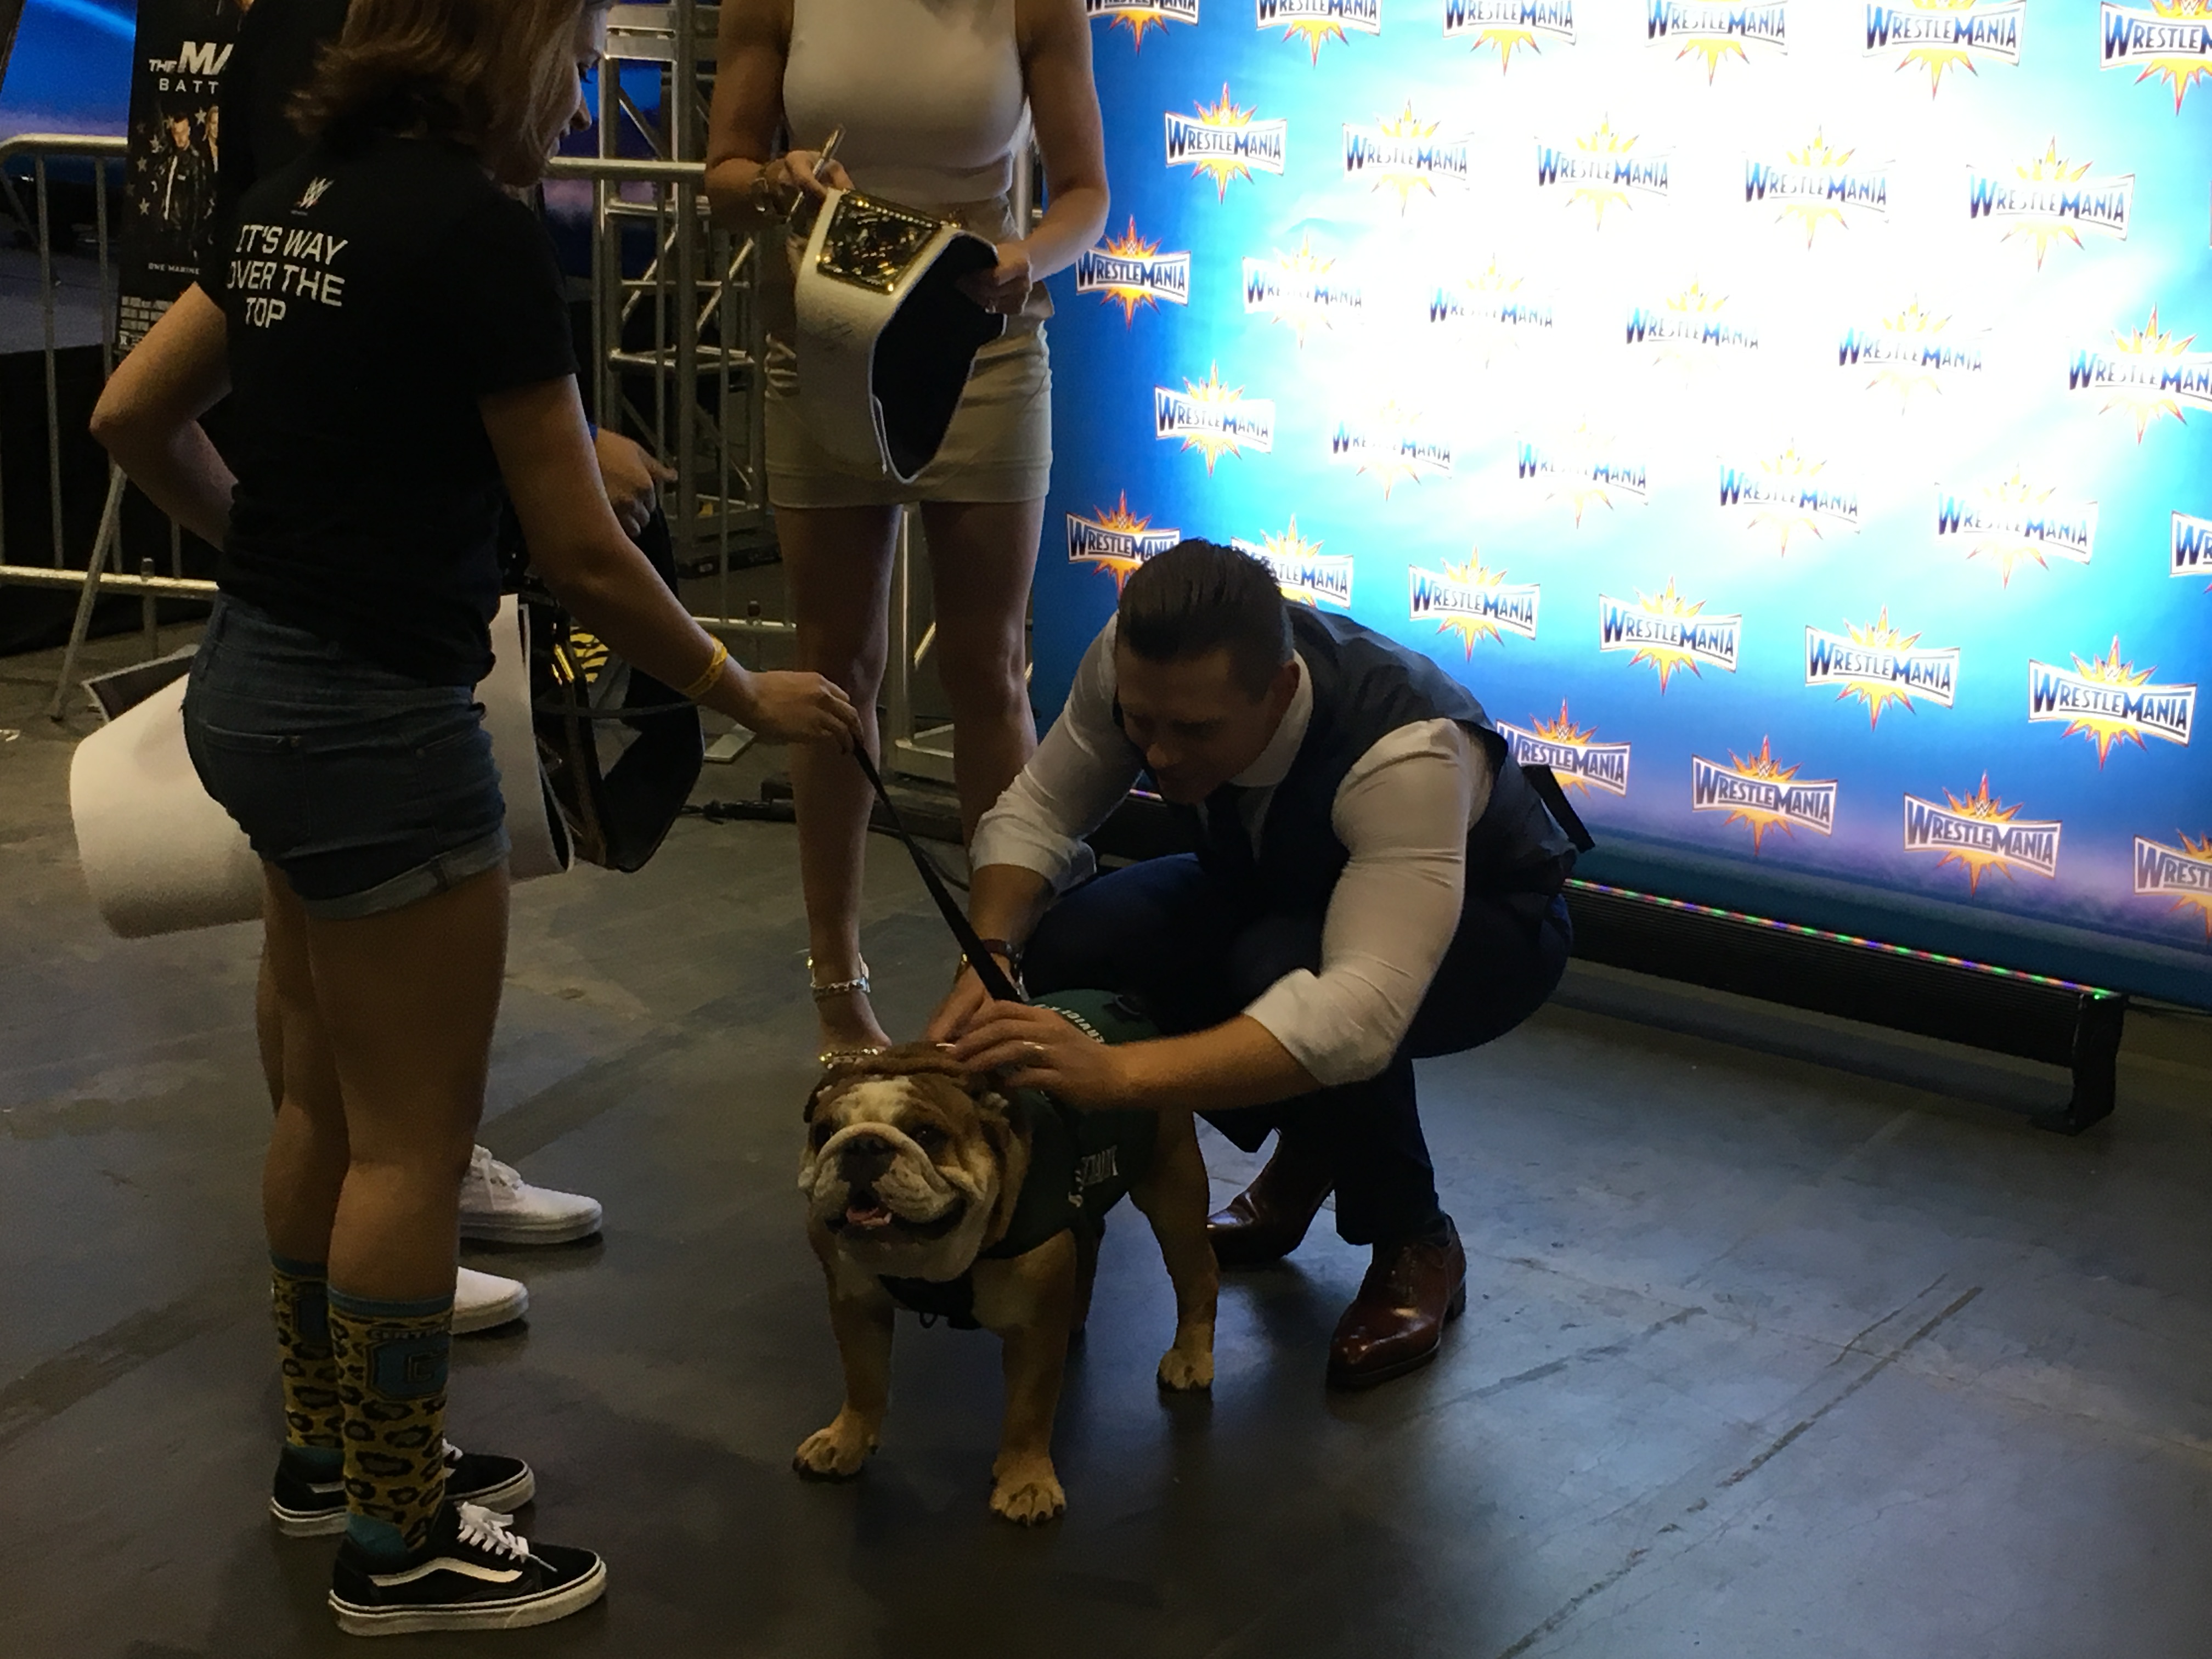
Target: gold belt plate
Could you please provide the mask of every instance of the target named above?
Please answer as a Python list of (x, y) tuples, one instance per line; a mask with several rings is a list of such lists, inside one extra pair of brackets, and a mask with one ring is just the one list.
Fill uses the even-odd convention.
[(817, 269), (823, 275), (854, 286), (884, 294), (894, 292), (940, 227), (939, 220), (895, 204), (850, 192), (839, 198), (817, 260)]

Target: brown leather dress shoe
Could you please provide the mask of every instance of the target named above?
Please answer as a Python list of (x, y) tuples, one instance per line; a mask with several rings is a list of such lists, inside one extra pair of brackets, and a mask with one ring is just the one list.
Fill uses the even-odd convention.
[(1274, 1154), (1246, 1190), (1207, 1219), (1207, 1235), (1219, 1266), (1225, 1268), (1260, 1266), (1282, 1259), (1298, 1245), (1334, 1182), (1326, 1165), (1310, 1154), (1285, 1150), (1279, 1139)]
[(1409, 1373), (1431, 1361), (1439, 1351), (1443, 1325), (1465, 1311), (1465, 1253), (1455, 1231), (1447, 1219), (1448, 1236), (1443, 1242), (1409, 1242), (1378, 1246), (1358, 1294), (1338, 1323), (1330, 1348), (1327, 1382), (1331, 1388), (1346, 1389), (1368, 1388)]

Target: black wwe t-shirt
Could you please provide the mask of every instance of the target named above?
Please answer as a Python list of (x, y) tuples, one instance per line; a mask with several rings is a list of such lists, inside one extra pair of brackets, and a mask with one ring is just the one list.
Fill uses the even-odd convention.
[(490, 667), (489, 623), (499, 605), (500, 471), (476, 405), (479, 397), (575, 373), (563, 283), (545, 232), (530, 208), (500, 191), (469, 151), (441, 141), (386, 137), (341, 153), (319, 144), (250, 188), (204, 266), (200, 285), (226, 312), (237, 439), (231, 459), (239, 481), (218, 579), (224, 591), (397, 671), (431, 684), (474, 684)]

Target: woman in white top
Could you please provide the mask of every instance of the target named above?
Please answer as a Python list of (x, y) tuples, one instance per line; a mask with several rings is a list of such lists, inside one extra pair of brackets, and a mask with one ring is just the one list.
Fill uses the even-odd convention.
[[(1083, 0), (724, 0), (706, 184), (717, 221), (739, 229), (774, 228), (799, 193), (850, 187), (956, 218), (997, 245), (997, 268), (969, 283), (971, 297), (1009, 319), (1006, 336), (981, 352), (941, 451), (913, 483), (854, 468), (823, 450), (797, 419), (789, 289), (768, 295), (767, 435), (769, 489), (795, 609), (799, 661), (846, 688), (876, 744), (873, 715), (884, 661), (890, 573), (899, 504), (918, 502), (932, 559), (939, 668), (957, 729), (956, 775), (966, 834), (1018, 773), (1036, 743), (1024, 679), (1024, 622), (1050, 465), (1049, 369), (1042, 324), (1050, 307), (1041, 279), (1071, 264), (1103, 230), (1109, 194)], [(793, 753), (814, 994), (825, 1050), (878, 1047), (887, 1041), (870, 1007), (857, 933), (860, 874), (871, 796), (860, 770), (847, 756)], [(1014, 155), (1033, 130), (1043, 158), (1048, 210), (1035, 226), (1016, 226), (1008, 202)], [(781, 128), (810, 147), (842, 128), (836, 158), (821, 168), (813, 148), (771, 156)], [(763, 269), (787, 279), (786, 262), (770, 258)]]

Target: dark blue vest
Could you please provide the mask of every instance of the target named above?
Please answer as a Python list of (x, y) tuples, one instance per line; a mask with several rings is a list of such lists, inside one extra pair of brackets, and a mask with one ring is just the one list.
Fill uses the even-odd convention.
[[(1467, 896), (1557, 894), (1575, 862), (1573, 844), (1540, 799), (1477, 700), (1426, 657), (1347, 619), (1293, 604), (1289, 609), (1293, 642), (1311, 681), (1313, 708), (1308, 729), (1287, 776), (1272, 793), (1256, 848), (1254, 901), (1268, 911), (1323, 910), (1350, 856), (1330, 823), (1336, 793), (1351, 769), (1378, 740), (1402, 726), (1449, 717), (1474, 734), (1491, 759), (1494, 781), (1487, 808), (1468, 833)], [(1196, 836), (1194, 845), (1205, 845), (1198, 810), (1177, 808)]]

